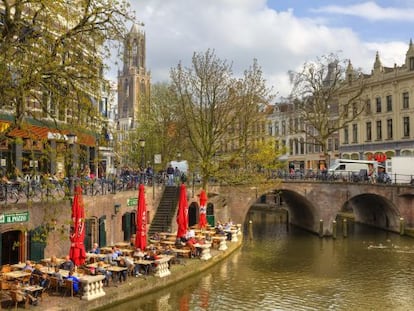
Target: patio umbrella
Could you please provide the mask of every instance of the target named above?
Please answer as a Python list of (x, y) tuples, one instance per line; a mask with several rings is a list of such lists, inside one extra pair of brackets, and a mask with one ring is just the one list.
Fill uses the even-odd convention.
[(204, 189), (202, 189), (200, 195), (200, 206), (199, 221), (199, 225), (200, 229), (201, 229), (205, 228), (207, 224), (206, 213), (207, 195)]
[(69, 255), (73, 263), (77, 266), (82, 265), (85, 261), (86, 256), (84, 244), (85, 230), (85, 223), (84, 206), (82, 196), (82, 189), (80, 185), (75, 186), (75, 192), (72, 207), (72, 224), (70, 236), (71, 244)]
[(138, 201), (136, 219), (136, 227), (135, 246), (136, 248), (140, 248), (141, 250), (145, 250), (147, 242), (147, 230), (146, 223), (147, 225), (146, 215), (147, 213), (146, 208), (145, 193), (145, 189), (143, 184), (140, 184), (139, 187)]
[(187, 198), (186, 187), (184, 183), (182, 183), (180, 187), (179, 197), (178, 208), (177, 216), (176, 220), (178, 225), (177, 234), (177, 238), (181, 238), (181, 237), (185, 236), (186, 233), (188, 228), (188, 207)]

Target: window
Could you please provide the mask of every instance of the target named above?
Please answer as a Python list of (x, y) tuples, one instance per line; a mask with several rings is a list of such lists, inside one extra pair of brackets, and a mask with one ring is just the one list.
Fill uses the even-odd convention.
[(366, 125), (366, 141), (371, 141), (372, 139), (372, 124), (371, 122), (367, 122)]
[(275, 132), (275, 136), (278, 136), (279, 134), (279, 123), (277, 122), (275, 122), (275, 128), (274, 126)]
[(406, 117), (403, 117), (403, 136), (405, 137), (409, 137), (410, 135), (410, 119), (407, 115)]
[(382, 138), (382, 126), (381, 121), (376, 121), (376, 138), (377, 140), (381, 140)]
[(381, 104), (381, 99), (382, 98), (378, 97), (376, 99), (376, 111), (377, 113), (381, 113), (381, 107), (382, 109)]
[(392, 139), (393, 137), (393, 124), (392, 119), (388, 119), (387, 122), (387, 139)]
[(414, 57), (410, 57), (409, 60), (409, 67), (410, 71), (414, 70)]
[(367, 115), (371, 114), (371, 103), (370, 99), (368, 99), (366, 100), (365, 111)]
[(349, 142), (349, 131), (348, 126), (345, 126), (344, 129), (344, 144), (348, 144)]
[(350, 104), (345, 104), (344, 107), (344, 114), (343, 112), (344, 118), (346, 118), (348, 117), (349, 105)]
[(282, 127), (281, 131), (282, 133), (280, 134), (285, 135), (286, 135), (286, 122), (284, 121), (282, 121)]
[(409, 94), (408, 92), (404, 92), (403, 95), (403, 109), (408, 109), (409, 107)]
[(388, 95), (387, 97), (386, 95), (386, 106), (387, 112), (391, 112), (392, 110), (392, 95)]
[(357, 124), (353, 124), (352, 127), (352, 141), (353, 143), (357, 143), (358, 141), (358, 128)]
[(353, 103), (352, 106), (352, 111), (353, 117), (356, 117), (358, 113), (358, 108), (356, 103)]

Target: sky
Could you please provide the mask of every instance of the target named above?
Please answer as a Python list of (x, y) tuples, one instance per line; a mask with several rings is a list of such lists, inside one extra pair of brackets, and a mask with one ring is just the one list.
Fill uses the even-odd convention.
[[(147, 68), (151, 73), (151, 83), (168, 82), (170, 69), (177, 66), (180, 61), (185, 65), (189, 65), (194, 52), (203, 53), (209, 49), (213, 50), (218, 57), (231, 63), (234, 75), (238, 77), (257, 60), (262, 69), (267, 85), (272, 87), (278, 98), (288, 96), (291, 86), (289, 82), (288, 71), (299, 71), (307, 61), (313, 61), (318, 57), (332, 53), (338, 54), (339, 58), (351, 60), (354, 68), (361, 68), (366, 74), (371, 72), (377, 51), (384, 66), (393, 67), (395, 63), (399, 66), (403, 64), (410, 40), (414, 35), (414, 0), (378, 0), (374, 1), (352, 0), (163, 0), (130, 0), (138, 21), (144, 23), (143, 29), (146, 35), (147, 61)], [(116, 78), (116, 68), (112, 77)]]

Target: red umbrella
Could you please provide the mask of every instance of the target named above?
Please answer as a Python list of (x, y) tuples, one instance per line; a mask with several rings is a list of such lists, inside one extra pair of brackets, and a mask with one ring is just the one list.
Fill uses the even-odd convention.
[(181, 238), (181, 237), (185, 236), (186, 233), (188, 228), (188, 207), (187, 198), (186, 187), (184, 183), (182, 183), (180, 187), (179, 200), (178, 204), (177, 221), (178, 227), (177, 234), (177, 238)]
[(146, 216), (147, 212), (146, 210), (145, 193), (145, 189), (143, 184), (140, 184), (139, 186), (138, 203), (137, 207), (136, 224), (136, 228), (135, 247), (143, 250), (146, 248), (147, 240), (147, 227), (146, 229), (147, 223)]
[(206, 213), (207, 194), (206, 193), (204, 189), (203, 189), (200, 194), (200, 206), (199, 223), (199, 227), (201, 228), (205, 228), (207, 224)]
[(86, 257), (84, 242), (85, 232), (85, 223), (84, 206), (82, 196), (82, 189), (80, 185), (75, 186), (75, 193), (72, 206), (72, 224), (70, 236), (71, 246), (69, 254), (70, 258), (75, 265), (78, 266), (82, 265), (85, 261)]

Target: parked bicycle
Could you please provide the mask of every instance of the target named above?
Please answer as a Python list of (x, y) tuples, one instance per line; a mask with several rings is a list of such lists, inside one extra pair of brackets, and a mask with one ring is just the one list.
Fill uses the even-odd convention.
[(19, 198), (18, 197), (17, 191), (13, 188), (13, 184), (11, 183), (1, 183), (0, 188), (0, 202), (9, 203), (13, 204), (17, 203)]

